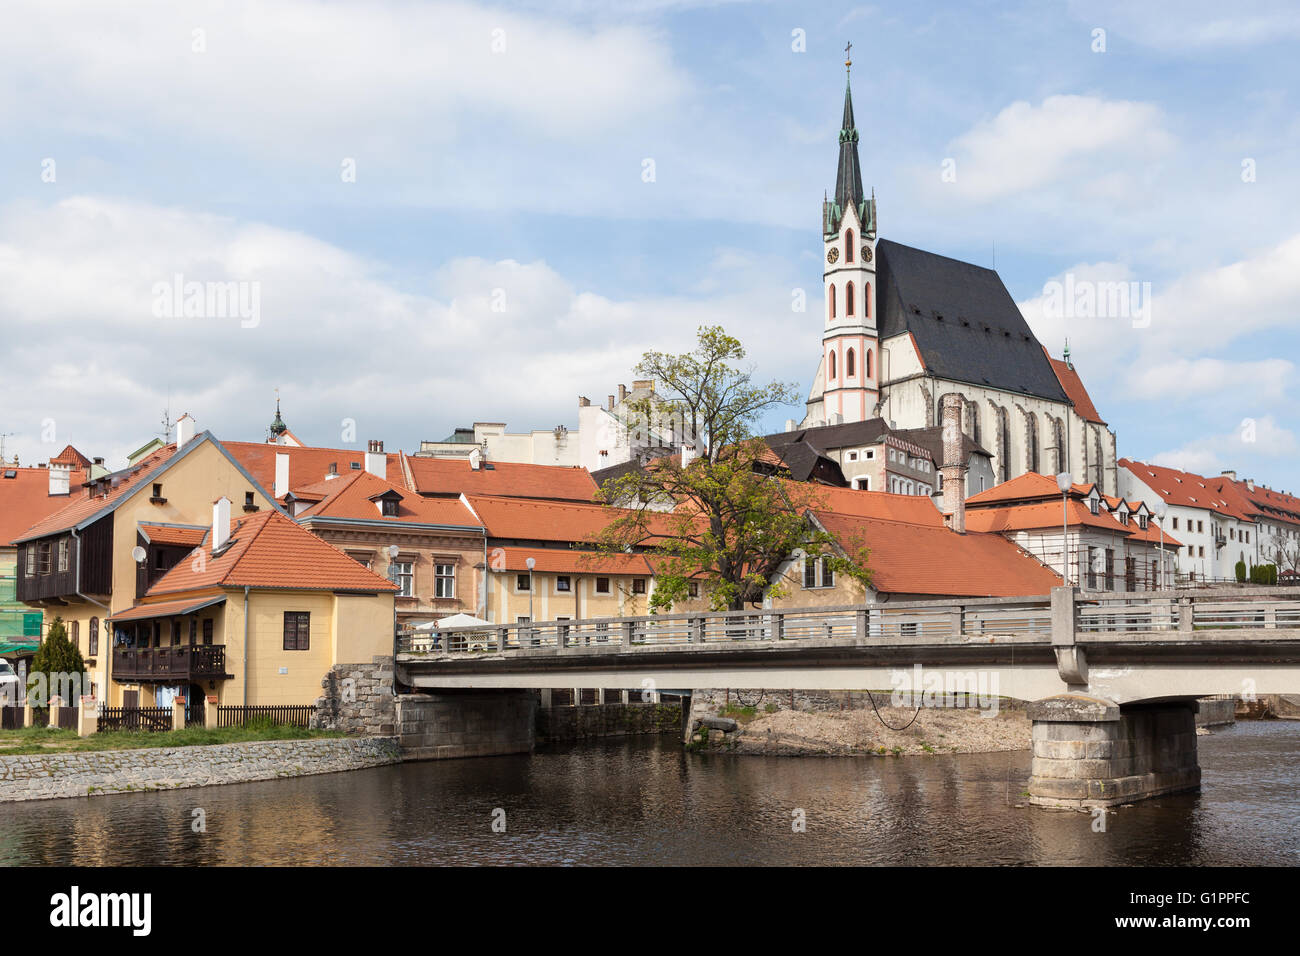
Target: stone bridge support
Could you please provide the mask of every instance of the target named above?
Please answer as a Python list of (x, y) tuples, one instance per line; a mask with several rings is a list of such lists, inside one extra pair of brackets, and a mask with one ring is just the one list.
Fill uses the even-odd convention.
[(1027, 711), (1032, 723), (1032, 759), (1028, 802), (1037, 806), (1070, 809), (1088, 809), (1130, 803), (1167, 794), (1198, 790), (1200, 785), (1196, 735), (1196, 701), (1182, 701), (1120, 705), (1109, 700), (1080, 693), (1068, 693), (1030, 704)]
[(452, 690), (430, 694), (408, 694), (397, 696), (396, 715), (399, 745), (404, 760), (425, 760), (524, 753), (534, 751), (538, 696), (535, 691), (515, 690), (457, 692)]

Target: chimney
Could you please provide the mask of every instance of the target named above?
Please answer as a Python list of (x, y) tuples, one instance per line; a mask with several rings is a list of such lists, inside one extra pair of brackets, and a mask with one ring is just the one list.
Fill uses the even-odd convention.
[(684, 468), (699, 455), (693, 441), (683, 441), (681, 448), (681, 466)]
[(615, 407), (615, 396), (612, 394), (608, 394), (608, 410), (613, 411)]
[(379, 440), (369, 440), (365, 460), (365, 471), (382, 479), (386, 479), (386, 466), (387, 462), (383, 442)]
[(785, 432), (793, 432), (796, 428), (796, 423), (794, 419), (787, 419), (785, 423)]
[(654, 393), (655, 381), (651, 379), (649, 380), (634, 380), (633, 385), (633, 389), (642, 389)]
[(52, 496), (57, 495), (66, 495), (70, 493), (71, 465), (50, 464), (48, 472), (48, 494)]
[(182, 447), (195, 437), (196, 433), (196, 421), (186, 412), (176, 423), (176, 445), (178, 449)]
[(275, 460), (275, 472), (273, 493), (275, 498), (279, 499), (289, 492), (289, 464), (290, 456), (286, 453), (277, 453)]
[(580, 407), (586, 407), (590, 406), (590, 399), (585, 396), (579, 396), (578, 403)]
[(480, 470), (482, 461), (482, 455), (480, 449), (476, 447), (469, 453), (468, 457), (469, 465), (472, 470)]
[(338, 467), (337, 462), (330, 462), (327, 473), (325, 476), (325, 480), (330, 480), (338, 477)]
[(961, 421), (964, 401), (957, 395), (945, 395), (942, 401), (942, 457), (940, 465), (943, 488), (942, 493), (943, 509), (951, 529), (959, 533), (965, 533), (965, 506), (967, 462), (963, 454), (964, 444)]
[(1253, 493), (1255, 490), (1255, 485), (1252, 479), (1246, 479), (1246, 484), (1249, 492)]
[(1237, 475), (1236, 470), (1223, 470), (1221, 473), (1222, 475), (1228, 477), (1231, 481), (1236, 481)]
[(223, 548), (230, 538), (231, 530), (231, 513), (230, 508), (231, 504), (228, 498), (222, 496), (213, 503), (213, 517), (211, 541), (212, 552)]
[(622, 403), (626, 398), (628, 390), (625, 385), (619, 383), (618, 390), (619, 402)]

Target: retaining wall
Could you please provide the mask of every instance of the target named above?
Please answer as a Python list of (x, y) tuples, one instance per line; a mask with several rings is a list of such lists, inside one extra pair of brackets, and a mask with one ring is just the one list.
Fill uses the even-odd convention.
[(93, 796), (109, 793), (163, 790), (247, 782), (360, 769), (401, 762), (396, 737), (371, 737), (268, 741), (201, 746), (0, 756), (0, 802)]

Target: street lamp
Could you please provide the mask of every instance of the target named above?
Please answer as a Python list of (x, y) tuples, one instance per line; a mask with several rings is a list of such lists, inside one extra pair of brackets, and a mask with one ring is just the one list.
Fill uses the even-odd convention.
[(1160, 556), (1159, 581), (1161, 590), (1165, 589), (1165, 560), (1163, 538), (1163, 523), (1167, 510), (1167, 504), (1163, 499), (1159, 499), (1153, 509), (1158, 519), (1158, 523), (1160, 528)]
[(1056, 475), (1056, 481), (1059, 489), (1062, 493), (1063, 499), (1063, 541), (1062, 545), (1063, 567), (1063, 578), (1065, 586), (1070, 587), (1068, 539), (1068, 493), (1072, 485), (1072, 475), (1067, 471), (1062, 471)]
[(534, 640), (534, 636), (535, 632), (533, 627), (534, 615), (533, 601), (534, 585), (533, 570), (536, 563), (534, 557), (528, 557), (525, 562), (529, 576), (529, 609), (530, 611), (528, 619), (529, 624), (528, 629), (530, 637), (530, 645)]
[[(398, 584), (398, 571), (396, 561), (400, 548), (394, 543), (385, 550), (389, 559), (387, 576), (391, 583)], [(396, 596), (398, 592), (393, 592), (394, 601), (393, 606), (393, 647), (394, 661), (395, 663), (398, 651), (398, 633)]]

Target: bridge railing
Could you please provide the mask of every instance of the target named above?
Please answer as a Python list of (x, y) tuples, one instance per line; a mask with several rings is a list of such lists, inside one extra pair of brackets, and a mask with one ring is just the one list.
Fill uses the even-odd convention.
[(618, 618), (525, 622), (487, 627), (455, 628), (432, 634), (399, 636), (399, 654), (475, 654), (544, 648), (586, 648), (726, 644), (761, 641), (947, 640), (996, 635), (1018, 635), (1047, 640), (1051, 629), (1051, 611), (1048, 597), (1028, 599), (974, 599), (958, 603), (941, 601), (893, 602), (881, 605), (762, 609), (733, 612), (701, 612)]
[(1224, 587), (1195, 593), (1180, 591), (1115, 593), (1103, 595), (1089, 593), (1076, 597), (1076, 629), (1083, 633), (1138, 633), (1248, 629), (1300, 628), (1300, 602), (1294, 591), (1277, 588)]

